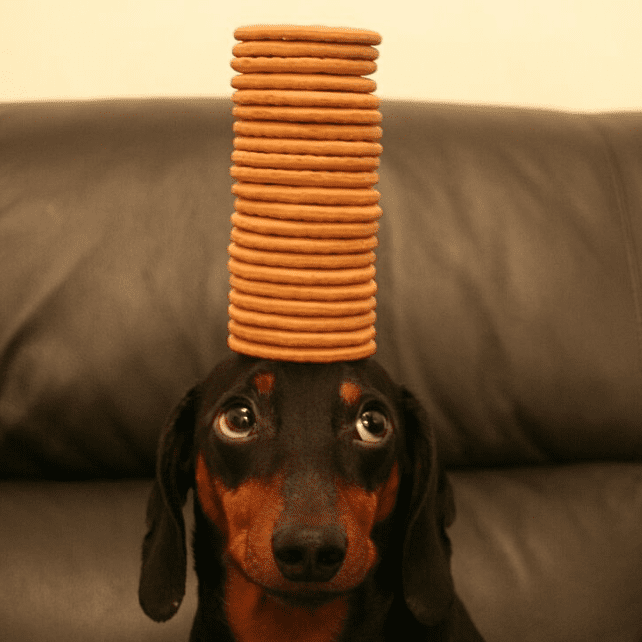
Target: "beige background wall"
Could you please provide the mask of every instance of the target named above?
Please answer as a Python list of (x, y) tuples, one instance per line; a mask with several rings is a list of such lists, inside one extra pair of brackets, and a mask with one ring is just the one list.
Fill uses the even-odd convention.
[(376, 80), (380, 97), (546, 106), (573, 110), (642, 109), (642, 0), (391, 0), (321, 0), (317, 2), (286, 0), (2, 0), (0, 15), (0, 101), (94, 98), (118, 96), (228, 96), (233, 73), (229, 66), (234, 28), (245, 24), (272, 23), (320, 24), (369, 28), (379, 31), (384, 37)]

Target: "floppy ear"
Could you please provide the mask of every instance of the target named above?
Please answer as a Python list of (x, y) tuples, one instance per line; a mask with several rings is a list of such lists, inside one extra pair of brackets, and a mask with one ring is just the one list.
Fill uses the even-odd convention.
[(200, 387), (199, 385), (190, 390), (173, 412), (159, 444), (156, 468), (156, 476), (147, 505), (147, 533), (143, 541), (142, 564), (139, 587), (139, 602), (144, 612), (152, 619), (159, 622), (166, 621), (176, 613), (182, 601), (185, 591), (187, 558), (185, 528), (182, 510), (185, 504), (188, 491), (193, 484), (193, 437)]
[(418, 621), (427, 626), (432, 626), (446, 618), (455, 598), (455, 594), (450, 565), (450, 543), (445, 530), (454, 520), (455, 512), (453, 493), (447, 477), (439, 470), (434, 434), (429, 424), (426, 411), (410, 392), (402, 388), (402, 405), (407, 453), (411, 464), (412, 486), (408, 519), (403, 551), (402, 571), (403, 575), (403, 588), (406, 604)]

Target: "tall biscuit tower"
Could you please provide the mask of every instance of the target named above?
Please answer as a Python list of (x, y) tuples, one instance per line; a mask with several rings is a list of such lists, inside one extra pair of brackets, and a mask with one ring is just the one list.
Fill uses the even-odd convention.
[(258, 26), (237, 29), (232, 66), (239, 74), (232, 80), (234, 108), (233, 192), (236, 196), (229, 250), (230, 293), (228, 346), (234, 351), (252, 356), (287, 361), (320, 363), (365, 358), (375, 353), (375, 262), (380, 194), (373, 187), (377, 182), (382, 130), (378, 99), (372, 93), (377, 87), (367, 76), (375, 72), (380, 36), (373, 31), (316, 27)]

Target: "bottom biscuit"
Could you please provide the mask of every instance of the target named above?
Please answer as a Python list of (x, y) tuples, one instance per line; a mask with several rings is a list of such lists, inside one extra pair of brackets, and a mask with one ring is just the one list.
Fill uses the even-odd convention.
[(259, 358), (280, 361), (320, 363), (361, 360), (376, 354), (376, 342), (372, 340), (363, 345), (334, 348), (286, 348), (278, 346), (266, 345), (243, 340), (233, 335), (228, 335), (228, 345), (231, 350), (243, 354)]
[(307, 331), (297, 332), (252, 326), (248, 326), (233, 320), (229, 320), (228, 327), (230, 334), (247, 341), (252, 341), (277, 347), (313, 349), (322, 348), (336, 348), (362, 345), (375, 338), (376, 333), (373, 326), (350, 331), (332, 332), (313, 332)]

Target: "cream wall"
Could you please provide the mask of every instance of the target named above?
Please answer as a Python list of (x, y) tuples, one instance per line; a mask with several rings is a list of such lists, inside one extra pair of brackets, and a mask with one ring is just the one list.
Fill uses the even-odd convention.
[(230, 95), (230, 62), (234, 28), (245, 24), (272, 23), (318, 24), (372, 28), (384, 35), (376, 78), (380, 97), (547, 106), (575, 110), (642, 109), (642, 0), (391, 0), (387, 2), (360, 0), (226, 0), (111, 0), (102, 3), (89, 0), (3, 0), (0, 23), (0, 101), (91, 98), (122, 96)]

